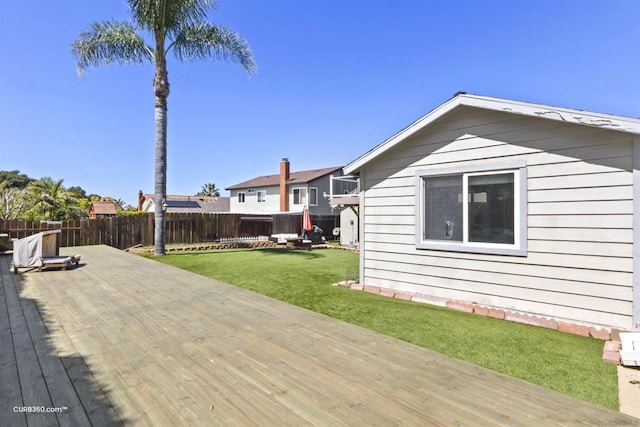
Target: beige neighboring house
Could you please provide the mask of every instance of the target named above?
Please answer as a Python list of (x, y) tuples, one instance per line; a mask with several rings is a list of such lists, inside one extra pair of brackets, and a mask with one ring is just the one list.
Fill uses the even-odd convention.
[(441, 305), (454, 301), (506, 312), (597, 328), (640, 330), (640, 119), (460, 93), (344, 167), (344, 174), (360, 176), (360, 283), (414, 296)]
[[(206, 213), (229, 212), (229, 197), (209, 196), (194, 196), (168, 195), (166, 202), (167, 213)], [(138, 211), (144, 211), (153, 213), (155, 209), (154, 194), (143, 194), (141, 190), (138, 195)]]

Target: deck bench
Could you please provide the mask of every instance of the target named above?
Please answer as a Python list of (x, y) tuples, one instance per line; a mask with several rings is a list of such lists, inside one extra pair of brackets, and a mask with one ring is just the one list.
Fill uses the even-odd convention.
[(42, 266), (38, 267), (38, 271), (41, 272), (43, 268), (60, 268), (65, 271), (69, 265), (73, 264), (78, 265), (80, 261), (80, 255), (75, 255), (73, 256), (61, 256), (49, 257), (43, 258), (42, 262)]

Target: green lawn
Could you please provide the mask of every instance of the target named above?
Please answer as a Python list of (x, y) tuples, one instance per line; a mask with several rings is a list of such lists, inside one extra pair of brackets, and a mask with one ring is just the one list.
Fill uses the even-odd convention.
[(558, 391), (609, 408), (618, 409), (616, 366), (602, 362), (603, 341), (571, 335), (552, 330), (490, 318), (435, 306), (390, 298), (338, 287), (331, 285), (342, 280), (357, 278), (358, 255), (349, 251), (333, 250), (301, 251), (269, 248), (177, 253), (155, 259), (159, 261), (281, 300), (398, 338), (432, 350)]

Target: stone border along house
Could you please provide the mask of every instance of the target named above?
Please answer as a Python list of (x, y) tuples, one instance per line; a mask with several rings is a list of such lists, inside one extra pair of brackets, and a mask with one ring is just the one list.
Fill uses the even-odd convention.
[(460, 93), (343, 168), (346, 175), (360, 175), (360, 286), (379, 289), (385, 294), (487, 313), (513, 320), (566, 330), (575, 327), (585, 330), (640, 330), (640, 120), (637, 119)]

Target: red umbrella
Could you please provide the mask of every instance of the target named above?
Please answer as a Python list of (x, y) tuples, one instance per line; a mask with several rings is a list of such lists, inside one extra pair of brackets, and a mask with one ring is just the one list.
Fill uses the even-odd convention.
[(302, 223), (302, 230), (307, 232), (311, 232), (313, 230), (313, 226), (311, 220), (309, 211), (306, 205), (303, 210)]

